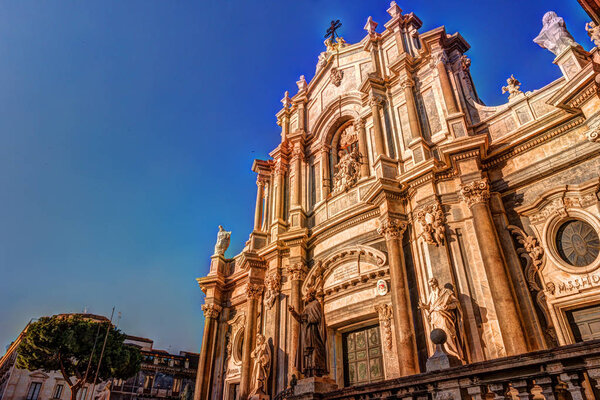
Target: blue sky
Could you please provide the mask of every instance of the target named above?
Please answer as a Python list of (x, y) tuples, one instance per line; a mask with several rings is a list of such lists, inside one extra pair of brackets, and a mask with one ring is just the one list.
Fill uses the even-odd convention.
[[(253, 158), (264, 158), (278, 143), (279, 131), (274, 119), (285, 89), (294, 94), (299, 75), (313, 76), (318, 53), (323, 50), (323, 35), (331, 19), (342, 19), (341, 33), (350, 44), (364, 37), (363, 25), (370, 14), (383, 28), (389, 1), (372, 0), (234, 1), (93, 0), (81, 1), (12, 1), (0, 1), (0, 305), (0, 346), (8, 345), (31, 318), (55, 313), (88, 311), (108, 316), (113, 305), (123, 314), (119, 325), (126, 333), (153, 338), (157, 348), (198, 351), (202, 330), (201, 293), (194, 279), (206, 273), (219, 223), (233, 231), (229, 256), (239, 252), (251, 231), (256, 185), (250, 168)], [(575, 0), (501, 1), (397, 1), (406, 12), (414, 11), (424, 23), (422, 32), (444, 24), (449, 33), (459, 31), (471, 45), (472, 73), (480, 96), (490, 106), (506, 101), (500, 90), (511, 73), (520, 80), (524, 91), (538, 88), (561, 76), (558, 68), (552, 64), (553, 55), (531, 42), (540, 30), (542, 14), (551, 9), (564, 17), (573, 36), (588, 50), (591, 45), (583, 27), (589, 19)]]

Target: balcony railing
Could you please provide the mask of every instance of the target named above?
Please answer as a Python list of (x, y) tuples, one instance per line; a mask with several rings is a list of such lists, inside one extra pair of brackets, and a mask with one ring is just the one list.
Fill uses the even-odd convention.
[[(526, 354), (470, 364), (462, 366), (364, 385), (343, 388), (319, 395), (319, 398), (331, 400), (370, 399), (434, 400), (449, 400), (516, 399), (534, 399), (558, 400), (562, 399), (583, 400), (600, 398), (600, 340), (597, 340)], [(306, 397), (294, 395), (290, 389), (274, 397), (278, 399), (293, 399)]]

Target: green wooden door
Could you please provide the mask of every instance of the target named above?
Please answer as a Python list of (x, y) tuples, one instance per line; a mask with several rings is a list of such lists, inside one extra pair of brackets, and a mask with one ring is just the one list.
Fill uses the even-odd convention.
[(589, 307), (571, 311), (568, 315), (568, 317), (576, 342), (600, 339), (600, 305)]
[(345, 385), (350, 386), (379, 381), (384, 379), (380, 333), (379, 325), (369, 327), (360, 329), (343, 335), (344, 367)]

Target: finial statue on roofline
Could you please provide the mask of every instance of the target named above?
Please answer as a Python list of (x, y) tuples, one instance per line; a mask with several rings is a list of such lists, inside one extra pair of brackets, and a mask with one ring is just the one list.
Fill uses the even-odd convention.
[(564, 19), (560, 17), (553, 11), (548, 11), (543, 17), (543, 27), (539, 34), (533, 41), (542, 47), (550, 51), (557, 56), (570, 47), (581, 47), (575, 41), (571, 34), (568, 31)]

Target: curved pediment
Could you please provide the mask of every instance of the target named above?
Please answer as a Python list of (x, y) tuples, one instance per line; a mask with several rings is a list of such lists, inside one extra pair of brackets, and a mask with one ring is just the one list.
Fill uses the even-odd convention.
[(364, 275), (375, 273), (386, 265), (387, 261), (386, 254), (369, 246), (359, 245), (344, 248), (323, 260), (318, 260), (316, 264), (309, 272), (303, 284), (303, 293), (305, 293), (309, 287), (319, 287), (319, 289), (326, 290), (338, 285), (357, 279)]

